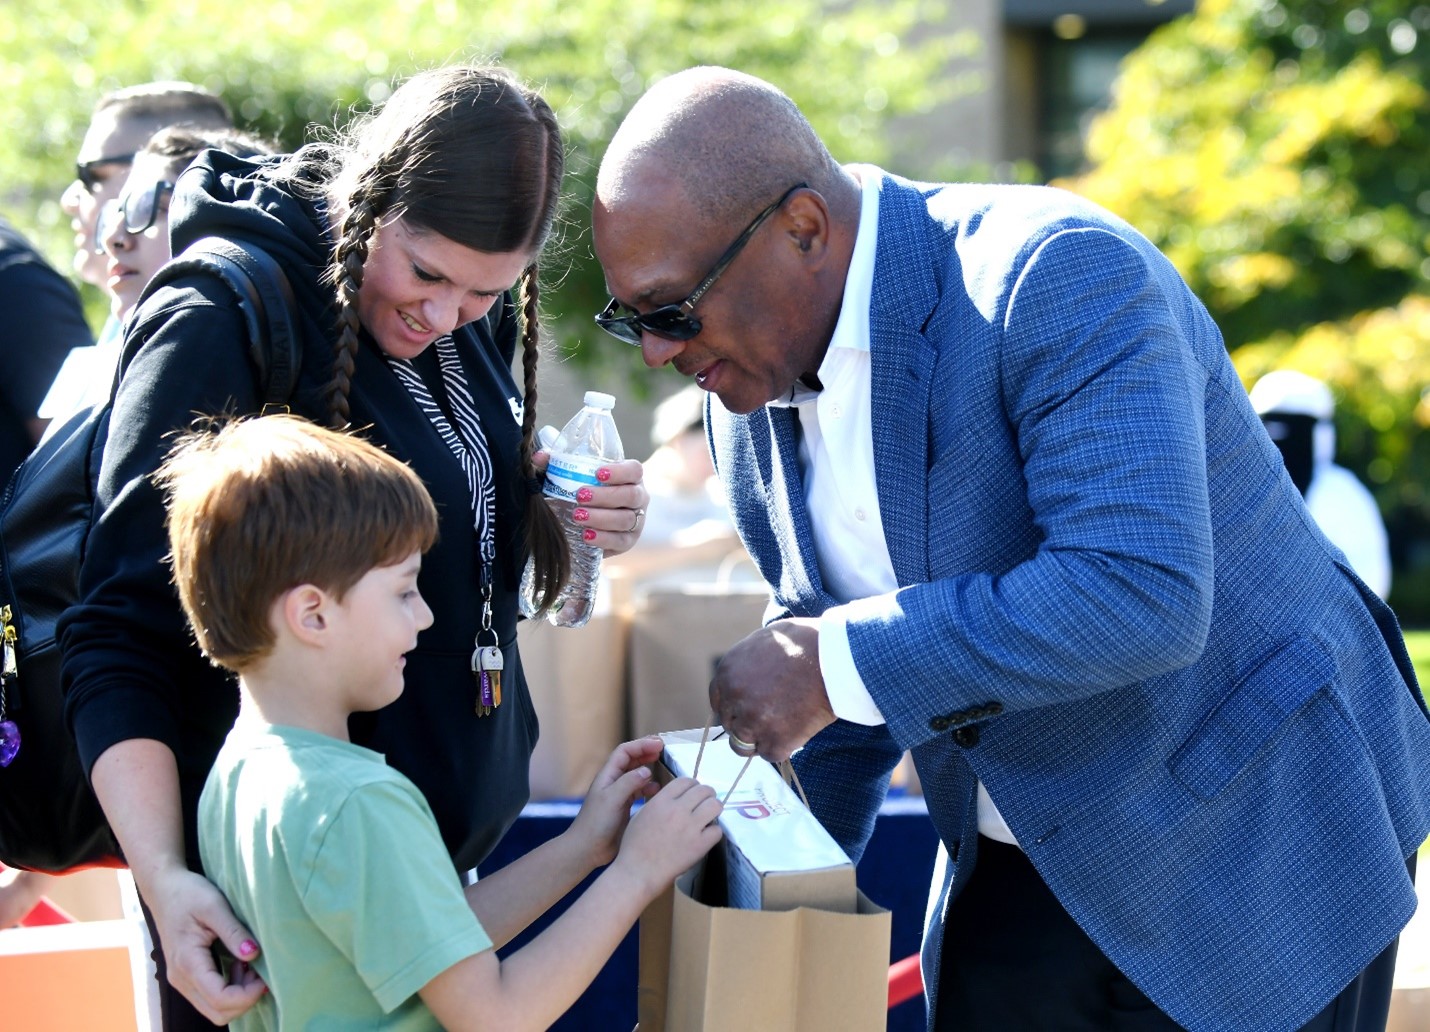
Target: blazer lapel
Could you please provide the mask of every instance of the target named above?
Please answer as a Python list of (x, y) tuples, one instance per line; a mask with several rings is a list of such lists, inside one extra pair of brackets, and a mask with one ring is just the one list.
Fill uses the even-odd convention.
[(921, 331), (938, 298), (931, 274), (935, 256), (927, 254), (927, 207), (920, 192), (886, 175), (880, 197), (878, 241), (870, 316), (873, 451), (883, 531), (895, 574), (901, 586), (929, 581), (928, 528), (929, 411), (935, 352)]
[(799, 432), (797, 411), (793, 408), (767, 408), (774, 447), (776, 481), (771, 485), (772, 519), (789, 580), (781, 589), (789, 591), (795, 615), (816, 615), (835, 602), (824, 590), (819, 570), (810, 520), (804, 497), (802, 476), (799, 464)]
[[(742, 426), (748, 437), (748, 455), (758, 468), (765, 511), (759, 515), (758, 522), (767, 526), (779, 555), (777, 576), (770, 576), (776, 570), (766, 567), (765, 572), (779, 601), (795, 615), (816, 615), (835, 602), (824, 590), (820, 576), (808, 511), (805, 504), (798, 452), (799, 432), (797, 410), (786, 407), (767, 407), (745, 417), (732, 417), (735, 425)], [(760, 543), (751, 543), (753, 548), (763, 551)]]

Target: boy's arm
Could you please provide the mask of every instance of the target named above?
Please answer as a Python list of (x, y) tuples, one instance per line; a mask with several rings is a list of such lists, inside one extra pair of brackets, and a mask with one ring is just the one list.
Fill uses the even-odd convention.
[(713, 790), (686, 778), (669, 784), (634, 817), (617, 858), (562, 915), (530, 943), (503, 961), (491, 949), (464, 959), (429, 981), (419, 993), (443, 1027), (454, 1032), (547, 1029), (587, 988), (645, 908), (674, 878), (704, 855), (721, 838), (717, 818), (722, 806)]
[(569, 892), (596, 867), (585, 847), (572, 839), (568, 829), (488, 876), (484, 876), (464, 890), (468, 903), (496, 948), (506, 944)]
[(655, 794), (649, 767), (661, 756), (662, 746), (658, 738), (650, 737), (619, 745), (595, 778), (580, 812), (568, 830), (465, 889), (469, 905), (496, 946), (503, 946), (566, 895), (593, 870), (614, 860), (634, 800)]

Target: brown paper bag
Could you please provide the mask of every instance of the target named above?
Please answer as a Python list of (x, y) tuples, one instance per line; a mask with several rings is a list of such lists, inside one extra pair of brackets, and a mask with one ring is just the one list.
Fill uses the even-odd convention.
[(886, 1029), (891, 915), (859, 893), (858, 914), (841, 914), (806, 908), (780, 912), (742, 910), (706, 905), (693, 896), (702, 867), (685, 873), (668, 892), (650, 906), (641, 918), (638, 1004), (639, 1032), (861, 1032)]
[(518, 628), (518, 644), (527, 681), (540, 726), (540, 736), (530, 762), (531, 799), (584, 798), (596, 774), (622, 739), (625, 723), (625, 677), (627, 630), (624, 614), (598, 610), (584, 627), (559, 629), (543, 619), (521, 621)]
[(675, 728), (704, 727), (710, 716), (708, 688), (716, 664), (727, 648), (760, 627), (769, 598), (767, 587), (752, 581), (724, 582), (713, 580), (707, 582), (691, 581), (675, 585), (651, 584), (637, 589), (633, 608), (629, 645), (630, 666), (627, 734), (634, 738)]

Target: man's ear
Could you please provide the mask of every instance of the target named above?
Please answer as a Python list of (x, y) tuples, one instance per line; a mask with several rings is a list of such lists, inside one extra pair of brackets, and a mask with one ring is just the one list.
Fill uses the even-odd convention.
[(333, 600), (328, 593), (311, 584), (303, 584), (286, 591), (277, 602), (278, 616), (290, 634), (306, 644), (317, 646), (323, 644), (329, 624), (329, 610)]
[(829, 248), (831, 222), (828, 208), (823, 196), (813, 189), (799, 190), (787, 203), (783, 216), (787, 235), (797, 245), (799, 250), (809, 256), (822, 260)]

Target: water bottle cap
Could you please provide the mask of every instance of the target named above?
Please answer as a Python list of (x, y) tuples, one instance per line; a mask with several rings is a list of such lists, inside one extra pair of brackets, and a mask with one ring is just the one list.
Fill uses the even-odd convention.
[(613, 410), (615, 403), (615, 399), (613, 395), (592, 390), (584, 393), (584, 405), (599, 408), (607, 410)]

